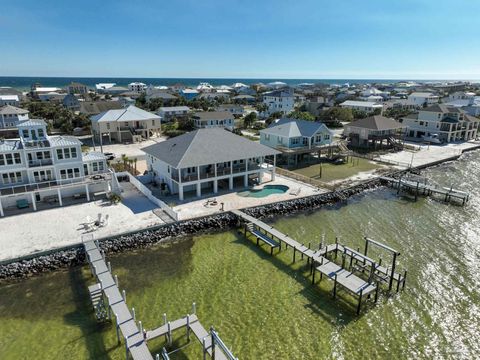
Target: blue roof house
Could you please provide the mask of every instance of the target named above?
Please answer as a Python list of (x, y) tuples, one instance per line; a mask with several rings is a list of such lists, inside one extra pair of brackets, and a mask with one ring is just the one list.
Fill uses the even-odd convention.
[(274, 123), (273, 123), (267, 128), (260, 131), (260, 143), (273, 148), (284, 149), (313, 149), (316, 147), (331, 144), (333, 137), (333, 132), (323, 123), (287, 118), (283, 118)]

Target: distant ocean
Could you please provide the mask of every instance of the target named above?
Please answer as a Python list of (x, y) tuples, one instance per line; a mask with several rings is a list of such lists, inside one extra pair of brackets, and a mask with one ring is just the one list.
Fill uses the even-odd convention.
[[(276, 81), (280, 81), (292, 86), (304, 83), (313, 83), (336, 84), (354, 83), (358, 84), (377, 83), (387, 84), (401, 81), (403, 80), (365, 79), (265, 79), (215, 78), (128, 78), (76, 77), (0, 77), (0, 86), (6, 86), (15, 88), (21, 90), (29, 90), (32, 84), (37, 82), (46, 87), (64, 87), (73, 81), (82, 83), (86, 85), (90, 88), (94, 88), (96, 83), (115, 83), (119, 86), (126, 86), (132, 82), (142, 82), (148, 85), (160, 86), (162, 85), (166, 86), (181, 83), (187, 86), (196, 86), (201, 82), (207, 82), (214, 86), (225, 85), (231, 85), (238, 82), (246, 84), (264, 83), (265, 84)], [(423, 83), (428, 80), (422, 80)]]

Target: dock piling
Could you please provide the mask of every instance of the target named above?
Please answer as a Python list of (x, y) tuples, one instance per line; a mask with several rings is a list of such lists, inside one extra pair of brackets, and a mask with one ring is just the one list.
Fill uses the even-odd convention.
[(132, 307), (132, 310), (133, 320), (136, 321), (136, 317), (135, 308)]

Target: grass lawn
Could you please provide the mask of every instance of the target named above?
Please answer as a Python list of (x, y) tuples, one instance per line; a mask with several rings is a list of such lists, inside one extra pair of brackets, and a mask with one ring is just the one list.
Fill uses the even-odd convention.
[(356, 175), (357, 173), (376, 169), (382, 167), (366, 159), (360, 158), (354, 158), (354, 163), (350, 162), (341, 165), (337, 165), (330, 163), (322, 163), (322, 178), (319, 177), (320, 169), (320, 165), (318, 164), (300, 167), (292, 171), (305, 176), (327, 182), (344, 179)]

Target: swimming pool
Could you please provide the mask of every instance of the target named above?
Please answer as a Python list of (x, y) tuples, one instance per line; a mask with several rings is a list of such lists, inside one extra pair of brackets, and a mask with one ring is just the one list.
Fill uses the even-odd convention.
[(248, 197), (260, 198), (268, 196), (274, 194), (282, 194), (288, 191), (289, 187), (285, 185), (266, 185), (261, 189), (253, 189), (246, 191), (239, 192), (237, 193), (239, 196)]

